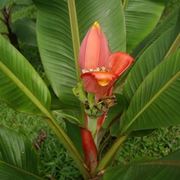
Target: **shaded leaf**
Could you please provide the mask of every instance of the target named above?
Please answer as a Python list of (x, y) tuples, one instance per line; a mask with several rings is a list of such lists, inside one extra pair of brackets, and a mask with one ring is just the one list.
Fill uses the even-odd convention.
[(37, 154), (36, 154), (32, 145), (27, 139), (24, 135), (18, 133), (6, 128), (2, 127), (0, 127), (0, 179), (7, 180), (12, 179), (25, 180), (23, 179), (32, 180), (40, 180), (41, 178), (37, 176), (38, 172), (37, 167)]
[(17, 36), (22, 43), (32, 46), (37, 46), (36, 35), (35, 22), (28, 18), (24, 18), (19, 20), (18, 20), (13, 23), (12, 25), (12, 29), (13, 31)]

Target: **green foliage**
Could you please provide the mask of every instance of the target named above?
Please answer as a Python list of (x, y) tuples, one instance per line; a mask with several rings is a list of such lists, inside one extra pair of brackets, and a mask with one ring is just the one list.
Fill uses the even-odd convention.
[[(167, 18), (160, 27), (156, 29), (156, 31), (142, 44), (147, 48), (142, 47), (141, 45), (141, 50), (139, 48), (138, 50), (139, 55), (142, 50), (143, 51), (140, 56), (136, 61), (137, 61), (130, 72), (127, 78), (126, 83), (124, 88), (124, 92), (128, 100), (129, 99), (130, 100), (142, 82), (151, 71), (168, 55), (173, 52), (172, 51), (172, 47), (174, 51), (177, 47), (173, 47), (175, 42), (176, 41), (180, 41), (176, 38), (179, 38), (180, 25), (179, 23), (180, 18), (178, 17), (179, 11), (173, 12), (170, 16), (170, 18), (172, 19)], [(173, 24), (170, 20), (173, 19)], [(167, 29), (165, 28), (168, 27)]]
[(0, 42), (1, 40), (0, 47), (1, 54), (0, 61), (0, 71), (1, 69), (0, 76), (0, 80), (1, 78), (0, 85), (1, 83), (0, 90), (0, 99), (6, 102), (11, 105), (15, 108), (21, 111), (34, 112), (39, 112), (39, 110), (36, 106), (43, 106), (47, 108), (47, 110), (50, 106), (50, 100), (51, 102), (50, 94), (46, 86), (38, 74), (24, 57), (6, 40), (1, 36), (0, 37)]
[(116, 158), (115, 164), (117, 164), (121, 162), (127, 163), (141, 160), (145, 160), (149, 159), (149, 160), (161, 158), (179, 149), (180, 149), (180, 126), (176, 126), (178, 127), (173, 127), (157, 129), (155, 130), (151, 133), (145, 136), (135, 137), (130, 137), (124, 144), (123, 148), (121, 148)]
[[(19, 133), (25, 134), (31, 141), (34, 145), (39, 134), (42, 130), (45, 131), (45, 132), (47, 136), (41, 144), (40, 148), (37, 153), (38, 153), (39, 157), (39, 164), (38, 168), (40, 172), (41, 177), (48, 178), (55, 178), (59, 180), (70, 179), (68, 180), (78, 179), (82, 179), (82, 178), (74, 162), (67, 152), (63, 146), (47, 125), (44, 120), (43, 118), (33, 115), (31, 115), (23, 113), (18, 113), (12, 109), (8, 108), (6, 104), (0, 103), (0, 125), (2, 125), (11, 128)], [(60, 125), (65, 129), (65, 125), (62, 119), (58, 115), (57, 119)]]
[(30, 19), (26, 18), (23, 18), (25, 19), (21, 19), (16, 21), (12, 24), (12, 31), (16, 34), (19, 39), (19, 41), (23, 42), (23, 43), (28, 45), (31, 46), (37, 46), (36, 35), (35, 22)]
[(143, 179), (147, 180), (154, 179), (161, 180), (162, 178), (166, 180), (172, 179), (173, 180), (177, 180), (180, 175), (179, 166), (180, 168), (180, 151), (177, 151), (168, 156), (158, 160), (152, 160), (144, 162), (145, 161), (141, 161), (128, 164), (122, 164), (116, 167), (109, 169), (105, 174), (103, 178), (105, 180), (110, 180), (108, 179), (116, 180), (120, 178), (120, 179), (124, 179), (124, 178), (128, 180), (134, 179), (138, 179), (142, 178), (142, 173), (143, 175)]
[[(0, 37), (0, 97), (18, 110), (24, 111), (32, 113), (41, 111), (47, 118), (49, 124), (63, 144), (71, 154), (78, 166), (84, 176), (89, 176), (87, 170), (84, 166), (84, 162), (80, 154), (82, 150), (80, 139), (79, 127), (67, 121), (66, 126), (67, 133), (75, 143), (72, 143), (70, 139), (59, 125), (60, 121), (69, 119), (74, 123), (79, 120), (81, 115), (79, 103), (73, 94), (72, 89), (79, 79), (79, 75), (77, 59), (79, 46), (79, 40), (82, 40), (87, 31), (94, 21), (99, 21), (104, 31), (108, 38), (112, 51), (125, 51), (127, 46), (128, 52), (132, 52), (139, 58), (129, 75), (124, 88), (126, 96), (130, 103), (126, 112), (126, 109), (128, 104), (123, 94), (119, 103), (111, 109), (104, 127), (110, 129), (111, 134), (118, 135), (119, 131), (119, 119), (121, 125), (120, 129), (124, 133), (135, 130), (147, 129), (151, 129), (179, 124), (179, 119), (180, 115), (177, 108), (180, 103), (179, 90), (180, 92), (179, 79), (179, 72), (180, 64), (178, 60), (180, 53), (179, 51), (172, 55), (179, 46), (179, 26), (176, 12), (170, 23), (171, 16), (166, 20), (163, 19), (154, 31), (152, 31), (158, 22), (164, 8), (164, 1), (160, 0), (159, 1), (149, 0), (123, 1), (123, 6), (119, 0), (107, 1), (95, 1), (91, 0), (87, 1), (80, 0), (72, 1), (71, 0), (63, 1), (53, 0), (52, 2), (46, 1), (34, 0), (38, 8), (38, 19), (37, 23), (38, 37), (38, 43), (43, 64), (49, 82), (60, 101), (53, 95), (53, 105), (52, 109), (54, 109), (54, 99), (56, 99), (56, 109), (63, 108), (60, 110), (54, 111), (53, 114), (49, 111), (50, 107), (50, 94), (45, 84), (33, 68), (21, 54), (7, 42), (4, 38)], [(41, 163), (40, 167), (42, 175), (46, 178), (71, 179), (75, 178), (80, 179), (81, 177), (70, 157), (66, 155), (65, 150), (47, 128), (48, 140), (42, 145), (40, 145)], [(110, 170), (105, 176), (105, 179), (111, 177), (111, 174), (120, 176), (132, 179), (132, 172), (138, 172), (137, 176), (139, 179), (139, 174), (153, 172), (151, 174), (158, 178), (158, 173), (164, 170), (174, 173), (174, 179), (178, 173), (175, 168), (171, 171), (170, 163), (163, 160), (158, 160), (135, 165), (134, 163), (125, 166), (120, 163), (121, 171), (117, 170), (117, 174), (113, 174)], [(12, 24), (13, 30), (18, 36), (21, 43), (36, 46), (34, 22), (21, 19)], [(111, 161), (122, 142), (118, 137), (116, 142), (108, 152), (99, 164), (98, 169), (104, 169)], [(154, 139), (149, 141), (144, 137), (146, 143), (138, 142), (138, 152), (142, 152), (140, 147), (151, 149)], [(153, 147), (161, 151), (163, 156), (167, 154), (166, 147), (160, 143), (155, 143)], [(13, 10), (15, 14), (24, 4), (31, 2), (25, 0)], [(131, 153), (136, 142), (129, 147)], [(66, 168), (66, 164), (72, 163), (71, 168)], [(36, 121), (35, 126), (39, 127), (40, 121)], [(10, 174), (6, 174), (8, 178), (12, 176), (14, 171)], [(141, 165), (147, 165), (147, 168), (142, 169)], [(55, 114), (58, 114), (57, 121), (55, 119)], [(1, 168), (9, 168), (6, 166), (1, 166)], [(14, 18), (21, 17), (17, 14)], [(17, 122), (11, 121), (16, 126)], [(169, 145), (168, 152), (172, 149)], [(7, 172), (12, 171), (12, 166)], [(169, 57), (166, 61), (163, 57)], [(132, 158), (137, 159), (136, 154)], [(57, 156), (55, 161), (51, 160)], [(121, 84), (120, 91), (124, 84)], [(24, 123), (29, 126), (26, 120)], [(123, 152), (126, 146), (120, 151)], [(6, 142), (13, 137), (9, 137)], [(133, 138), (126, 142), (131, 142)], [(180, 164), (178, 160), (177, 167)], [(5, 170), (2, 174), (5, 176)], [(145, 40), (143, 39), (150, 34)], [(46, 79), (43, 72), (44, 79)], [(160, 166), (164, 163), (163, 167)]]
[(31, 144), (24, 135), (14, 132), (10, 129), (5, 128), (0, 126), (0, 177), (1, 179), (6, 180), (15, 178), (16, 179), (23, 180), (24, 178), (30, 180), (41, 179), (41, 178), (37, 176), (38, 172), (37, 167), (37, 156)]
[(132, 51), (145, 37), (151, 32), (158, 22), (164, 9), (165, 5), (165, 1), (159, 0), (154, 1), (148, 0), (125, 0), (124, 2), (125, 14), (127, 33), (127, 50), (128, 52), (132, 52)]
[(132, 99), (128, 109), (124, 116), (122, 121), (121, 128), (122, 132), (126, 132), (132, 130), (152, 129), (154, 128), (165, 127), (173, 125), (178, 125), (180, 116), (179, 112), (178, 107), (180, 103), (179, 99), (180, 99), (179, 95), (180, 87), (179, 79), (180, 77), (180, 60), (179, 62), (180, 55), (180, 51), (176, 51), (178, 52), (171, 56), (166, 60), (161, 63), (150, 73), (139, 87)]

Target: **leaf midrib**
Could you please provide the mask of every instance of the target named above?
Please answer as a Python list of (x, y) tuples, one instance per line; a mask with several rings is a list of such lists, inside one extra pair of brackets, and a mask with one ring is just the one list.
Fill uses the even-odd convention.
[(16, 85), (17, 86), (18, 86), (21, 91), (35, 104), (44, 114), (48, 115), (48, 117), (51, 117), (50, 113), (48, 111), (42, 104), (34, 95), (22, 82), (18, 79), (16, 75), (14, 75), (14, 74), (1, 60), (0, 64), (0, 68), (4, 74), (6, 74)]
[(4, 161), (0, 160), (0, 164), (3, 164), (18, 171), (21, 173), (29, 175), (35, 177), (36, 179), (43, 180), (43, 179), (35, 174), (34, 174), (31, 172), (27, 171), (24, 169), (18, 167), (10, 164)]
[(175, 80), (179, 77), (180, 73), (179, 71), (163, 86), (156, 94), (155, 92), (155, 94), (143, 107), (135, 116), (126, 127), (121, 131), (123, 132), (127, 131), (129, 127), (133, 124), (140, 115), (153, 103), (161, 94), (162, 93), (171, 85), (172, 82), (173, 84), (174, 80)]

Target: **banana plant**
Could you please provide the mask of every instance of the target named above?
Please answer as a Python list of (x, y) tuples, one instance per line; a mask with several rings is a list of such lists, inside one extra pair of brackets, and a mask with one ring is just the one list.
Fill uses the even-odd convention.
[[(24, 56), (0, 34), (0, 100), (4, 101), (18, 111), (32, 113), (42, 116), (72, 157), (80, 171), (84, 179), (99, 179), (110, 180), (125, 179), (129, 180), (142, 178), (147, 179), (167, 179), (177, 180), (180, 175), (180, 150), (161, 159), (115, 164), (113, 162), (115, 155), (129, 137), (136, 133), (180, 124), (180, 112), (178, 108), (180, 104), (180, 39), (179, 32), (180, 28), (179, 9), (178, 5), (166, 18), (160, 19), (167, 2), (160, 0), (140, 0), (134, 1), (106, 0), (90, 1), (80, 0), (55, 0), (51, 1), (45, 0), (33, 0), (38, 10), (36, 29), (38, 46), (44, 70), (48, 80), (47, 85)], [(5, 180), (16, 176), (19, 179), (42, 179), (38, 174), (37, 167), (37, 158), (28, 140), (21, 135), (0, 127), (0, 178)], [(56, 119), (56, 113), (65, 120), (67, 131), (65, 132)], [(111, 146), (106, 146), (106, 134), (117, 137)], [(24, 154), (28, 153), (28, 163), (24, 160)]]

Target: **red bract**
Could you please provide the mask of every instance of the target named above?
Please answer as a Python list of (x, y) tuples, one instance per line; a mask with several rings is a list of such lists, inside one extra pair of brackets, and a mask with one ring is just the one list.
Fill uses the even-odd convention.
[(81, 45), (80, 49), (79, 62), (81, 69), (82, 72), (81, 77), (83, 79), (84, 87), (87, 92), (93, 93), (95, 94), (97, 99), (99, 99), (105, 96), (107, 96), (111, 95), (112, 89), (114, 83), (121, 74), (132, 64), (133, 60), (133, 58), (129, 55), (125, 53), (121, 52), (111, 53), (109, 49), (107, 40), (98, 23), (96, 22), (95, 22), (86, 35)]
[(92, 172), (96, 169), (96, 167), (98, 162), (97, 155), (97, 149), (93, 139), (92, 135), (90, 131), (84, 128), (81, 128), (82, 145), (84, 154), (84, 156), (86, 164), (88, 167), (91, 173)]

